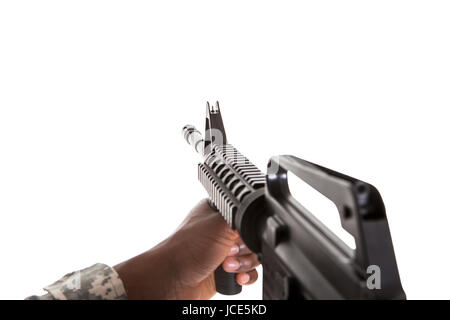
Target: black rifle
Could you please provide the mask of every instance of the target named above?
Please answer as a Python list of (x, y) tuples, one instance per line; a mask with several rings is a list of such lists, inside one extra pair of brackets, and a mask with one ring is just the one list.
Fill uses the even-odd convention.
[[(207, 102), (205, 136), (189, 124), (183, 128), (184, 139), (203, 156), (203, 161), (198, 166), (198, 178), (209, 194), (211, 206), (219, 211), (231, 228), (236, 229), (246, 245), (257, 255), (263, 267), (263, 299), (406, 299), (400, 280), (384, 206), (381, 196), (375, 187), (367, 183), (293, 156), (286, 155), (273, 157), (269, 160), (267, 176), (227, 142), (218, 102), (213, 108)], [(290, 195), (287, 179), (287, 172), (291, 172), (332, 201), (338, 208), (342, 227), (355, 238), (356, 250), (350, 248)], [(236, 283), (234, 274), (225, 272), (220, 266), (215, 273), (216, 290), (223, 294), (238, 294), (242, 287)]]

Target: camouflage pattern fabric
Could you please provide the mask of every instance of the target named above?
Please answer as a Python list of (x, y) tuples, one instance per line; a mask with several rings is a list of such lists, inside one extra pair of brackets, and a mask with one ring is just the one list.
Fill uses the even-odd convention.
[(99, 263), (85, 269), (67, 274), (62, 278), (54, 283), (44, 288), (48, 293), (40, 296), (36, 295), (25, 298), (28, 300), (110, 300), (114, 299), (119, 300), (128, 299), (123, 284), (116, 271), (107, 265)]

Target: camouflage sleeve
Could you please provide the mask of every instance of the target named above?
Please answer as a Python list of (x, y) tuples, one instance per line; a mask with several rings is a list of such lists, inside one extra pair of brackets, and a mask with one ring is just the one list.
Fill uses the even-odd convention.
[(48, 293), (40, 296), (36, 295), (28, 297), (25, 300), (110, 300), (114, 299), (119, 300), (128, 299), (123, 284), (116, 271), (112, 268), (104, 264), (94, 264), (93, 266), (67, 274), (62, 278), (54, 283), (44, 288)]

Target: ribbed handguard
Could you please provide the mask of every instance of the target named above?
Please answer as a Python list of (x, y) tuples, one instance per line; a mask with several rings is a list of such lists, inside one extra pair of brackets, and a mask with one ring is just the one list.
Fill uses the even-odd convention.
[[(200, 181), (207, 191), (213, 205), (220, 213), (227, 222), (231, 228), (236, 229), (235, 220), (236, 212), (243, 200), (258, 189), (264, 187), (265, 183), (265, 175), (245, 157), (240, 154), (231, 144), (219, 146), (214, 146), (212, 152), (207, 158), (204, 163), (200, 163), (198, 167), (198, 176)], [(235, 278), (235, 274), (227, 273), (219, 266), (215, 273), (216, 291), (222, 294), (233, 295), (241, 292), (241, 286), (236, 283)]]
[(199, 180), (203, 185), (207, 191), (212, 202), (217, 208), (231, 228), (235, 229), (234, 221), (237, 208), (248, 195), (265, 185), (265, 175), (245, 157), (231, 145), (227, 144), (222, 146), (214, 146), (213, 151), (204, 163), (200, 163), (198, 167), (198, 174)]

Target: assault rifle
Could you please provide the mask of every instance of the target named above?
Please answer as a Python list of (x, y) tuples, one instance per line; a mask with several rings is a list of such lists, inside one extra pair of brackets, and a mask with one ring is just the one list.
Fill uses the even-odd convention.
[[(204, 158), (198, 165), (198, 178), (209, 194), (211, 206), (216, 209), (233, 229), (237, 230), (244, 242), (258, 257), (263, 267), (263, 299), (406, 299), (400, 280), (384, 206), (381, 196), (375, 187), (365, 182), (290, 155), (275, 156), (269, 160), (267, 175), (263, 173), (227, 141), (218, 102), (213, 106), (207, 103), (206, 114), (205, 137), (190, 124), (183, 128), (184, 139)], [(329, 199), (337, 206), (342, 227), (354, 237), (356, 249), (351, 249), (296, 200), (290, 193), (287, 178), (288, 171), (292, 173)], [(219, 293), (231, 295), (241, 293), (241, 287), (235, 280), (235, 276), (219, 267), (215, 272), (216, 289)]]

